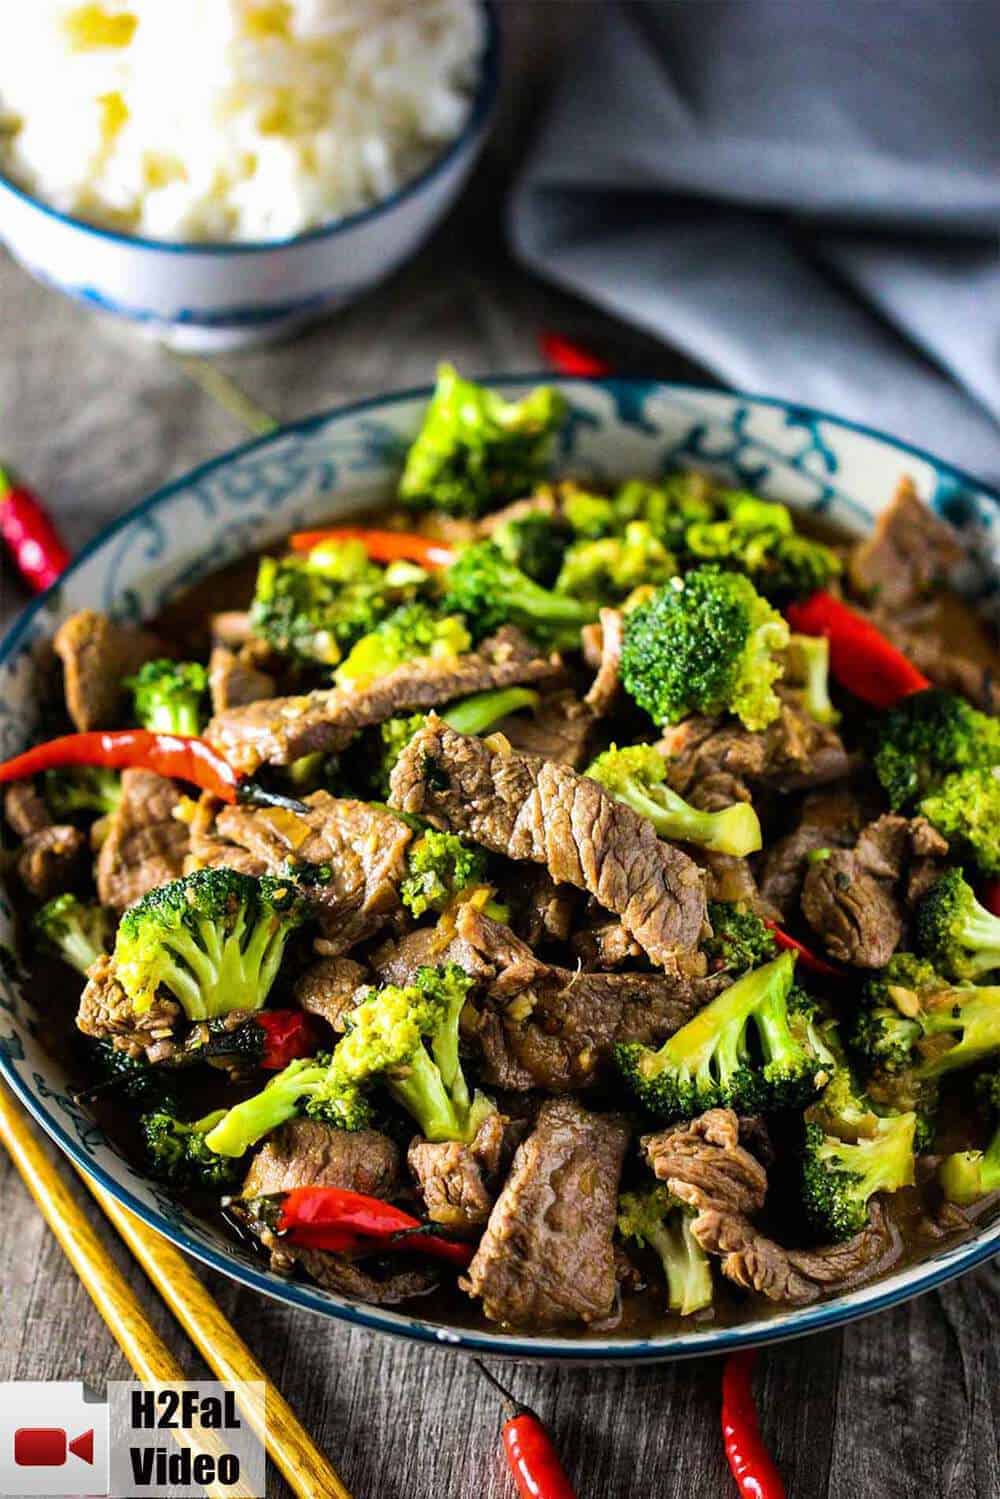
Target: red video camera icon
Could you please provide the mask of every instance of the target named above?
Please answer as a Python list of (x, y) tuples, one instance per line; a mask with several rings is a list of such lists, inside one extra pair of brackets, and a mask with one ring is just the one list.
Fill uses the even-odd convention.
[(14, 1431), (14, 1464), (23, 1467), (61, 1467), (67, 1462), (67, 1453), (72, 1453), (88, 1464), (94, 1464), (94, 1429), (89, 1429), (70, 1441), (64, 1428), (20, 1428)]

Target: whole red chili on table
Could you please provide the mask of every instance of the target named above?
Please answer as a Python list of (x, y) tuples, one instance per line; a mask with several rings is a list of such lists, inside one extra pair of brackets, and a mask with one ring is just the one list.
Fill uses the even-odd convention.
[(727, 1358), (723, 1369), (721, 1422), (726, 1458), (742, 1499), (785, 1499), (786, 1491), (781, 1477), (760, 1436), (752, 1388), (752, 1373), (756, 1356), (752, 1349), (735, 1353)]
[(502, 1427), (502, 1440), (506, 1459), (521, 1499), (576, 1499), (576, 1494), (564, 1469), (549, 1433), (537, 1414), (529, 1408), (520, 1404), (490, 1371), (477, 1359), (475, 1363), (478, 1370), (499, 1393), (509, 1414)]
[(231, 765), (205, 739), (136, 729), (83, 732), (59, 737), (34, 747), (0, 765), (0, 784), (30, 778), (46, 770), (96, 765), (112, 769), (140, 768), (152, 771), (166, 778), (186, 781), (232, 805), (238, 802), (285, 807), (299, 812), (306, 810), (300, 801), (269, 791), (238, 775)]
[(930, 682), (871, 622), (824, 589), (803, 600), (792, 602), (785, 611), (788, 622), (796, 633), (826, 637), (830, 645), (830, 669), (835, 680), (860, 700), (880, 709), (890, 708), (904, 697), (930, 687)]
[(32, 589), (42, 591), (56, 581), (70, 561), (70, 553), (63, 543), (51, 517), (39, 499), (27, 489), (14, 483), (6, 472), (0, 467), (0, 533), (21, 573)]

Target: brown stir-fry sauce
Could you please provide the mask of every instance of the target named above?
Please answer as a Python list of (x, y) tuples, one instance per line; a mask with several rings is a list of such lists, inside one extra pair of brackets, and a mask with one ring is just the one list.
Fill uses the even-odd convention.
[[(819, 532), (787, 509), (691, 473), (599, 490), (540, 477), (562, 407), (550, 391), (511, 406), (445, 372), (390, 509), (357, 519), (362, 538), (274, 548), (203, 580), (139, 633), (87, 611), (63, 623), (55, 642), (65, 689), (66, 730), (139, 727), (200, 735), (278, 806), (227, 804), (146, 770), (57, 769), (4, 788), (12, 877), (47, 1045), (68, 1059), (96, 1116), (125, 1150), (201, 1215), (224, 1218), (282, 1272), (363, 1300), (411, 1304), (443, 1322), (626, 1335), (737, 1321), (837, 1294), (974, 1231), (1000, 1190), (1000, 855), (995, 643), (981, 617), (949, 588), (963, 544), (902, 479), (869, 539)], [(407, 534), (435, 536), (450, 555), (426, 569)], [(397, 1208), (425, 1227), (378, 1236)]]

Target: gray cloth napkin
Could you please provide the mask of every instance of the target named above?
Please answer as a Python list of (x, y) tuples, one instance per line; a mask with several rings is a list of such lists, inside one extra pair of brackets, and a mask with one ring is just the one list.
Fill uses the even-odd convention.
[(512, 197), (511, 230), (515, 250), (533, 269), (682, 348), (723, 380), (740, 388), (817, 405), (923, 446), (987, 479), (1000, 480), (1000, 15), (995, 0), (624, 0), (597, 10)]

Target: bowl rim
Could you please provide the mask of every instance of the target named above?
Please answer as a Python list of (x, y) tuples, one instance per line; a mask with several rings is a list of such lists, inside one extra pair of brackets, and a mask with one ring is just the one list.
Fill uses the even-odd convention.
[[(238, 1261), (192, 1237), (183, 1226), (170, 1223), (158, 1208), (148, 1206), (90, 1155), (21, 1077), (10, 1058), (0, 1049), (0, 1072), (29, 1113), (73, 1162), (141, 1220), (208, 1267), (272, 1299), (335, 1320), (439, 1348), (532, 1361), (586, 1364), (643, 1363), (713, 1355), (743, 1347), (760, 1346), (832, 1328), (891, 1307), (939, 1286), (996, 1255), (1000, 1246), (1000, 1218), (966, 1243), (946, 1251), (948, 1263), (939, 1265), (937, 1255), (909, 1268), (905, 1281), (890, 1273), (859, 1307), (842, 1298), (805, 1308), (790, 1308), (746, 1325), (637, 1338), (571, 1338), (545, 1334), (533, 1337), (424, 1321), (418, 1314), (355, 1303), (296, 1280), (278, 1281), (272, 1273)], [(800, 403), (707, 384), (619, 376), (595, 378), (534, 372), (482, 378), (481, 383), (500, 388), (541, 383), (646, 393), (658, 390), (694, 397), (714, 395), (803, 415), (874, 439), (929, 463), (939, 472), (991, 498), (1000, 510), (1000, 489), (931, 453), (865, 424), (853, 422)], [(270, 444), (370, 410), (428, 398), (433, 387), (424, 385), (346, 403), (300, 419), (217, 455), (157, 489), (102, 528), (73, 558), (62, 578), (80, 567), (120, 531), (216, 469)], [(26, 606), (0, 640), (0, 665), (4, 664), (62, 584), (60, 579)]]
[(58, 209), (16, 183), (9, 175), (0, 170), (0, 192), (6, 191), (40, 213), (68, 227), (117, 245), (177, 255), (202, 255), (250, 254), (276, 250), (286, 251), (355, 229), (398, 207), (419, 192), (452, 165), (487, 126), (496, 101), (500, 75), (501, 37), (495, 0), (476, 0), (485, 22), (485, 42), (479, 64), (479, 76), (468, 115), (459, 134), (417, 174), (384, 199), (364, 208), (291, 236), (278, 239), (226, 241), (174, 241), (146, 237), (109, 229)]

